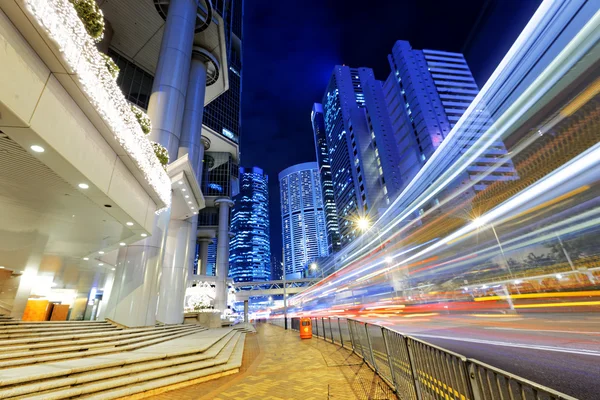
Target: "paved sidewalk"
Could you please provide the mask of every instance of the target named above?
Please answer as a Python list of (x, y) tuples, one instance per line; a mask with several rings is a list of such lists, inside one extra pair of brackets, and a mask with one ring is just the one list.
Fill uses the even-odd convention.
[(176, 400), (282, 400), (295, 399), (310, 400), (333, 399), (354, 400), (397, 399), (392, 391), (361, 359), (348, 350), (314, 337), (309, 340), (300, 340), (298, 332), (286, 331), (282, 328), (266, 324), (258, 324), (257, 329), (258, 333), (247, 335), (245, 346), (243, 363), (240, 373), (151, 397), (151, 399)]

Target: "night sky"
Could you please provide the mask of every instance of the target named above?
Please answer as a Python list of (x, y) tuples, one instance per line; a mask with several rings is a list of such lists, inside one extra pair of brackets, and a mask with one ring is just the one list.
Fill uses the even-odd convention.
[(281, 226), (279, 196), (278, 173), (291, 165), (316, 160), (310, 114), (313, 102), (320, 102), (334, 66), (338, 64), (374, 68), (376, 79), (385, 80), (390, 72), (387, 56), (396, 40), (408, 40), (415, 49), (431, 49), (463, 52), (479, 87), (483, 85), (540, 4), (541, 0), (390, 0), (368, 2), (351, 0), (245, 0), (243, 51), (243, 77), (241, 159), (243, 166), (259, 166), (269, 175), (271, 235), (271, 253), (281, 261)]

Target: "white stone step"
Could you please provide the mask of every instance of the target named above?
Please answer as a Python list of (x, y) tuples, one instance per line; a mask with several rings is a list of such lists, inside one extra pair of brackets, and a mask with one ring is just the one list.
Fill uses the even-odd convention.
[(69, 346), (81, 344), (91, 344), (99, 342), (106, 342), (121, 339), (139, 337), (143, 337), (154, 332), (159, 332), (171, 330), (177, 328), (173, 326), (167, 326), (163, 327), (158, 327), (131, 329), (126, 329), (114, 331), (79, 335), (71, 335), (43, 338), (13, 339), (2, 341), (2, 347), (0, 347), (0, 354), (20, 350), (43, 349), (41, 348), (52, 347)]
[(0, 331), (0, 339), (6, 339), (28, 337), (52, 335), (63, 335), (70, 332), (102, 332), (121, 329), (113, 325), (103, 325), (101, 326), (87, 327), (70, 326), (46, 328), (32, 328), (26, 327), (18, 329), (4, 330)]
[(97, 349), (92, 349), (84, 352), (80, 351), (69, 352), (25, 358), (5, 360), (0, 364), (0, 370), (13, 367), (27, 365), (70, 359), (100, 355), (133, 350), (150, 345), (159, 343), (179, 337), (189, 335), (204, 328), (198, 327), (194, 329), (186, 329), (179, 331), (166, 333), (153, 339), (146, 340), (131, 344), (127, 344), (122, 346)]
[(192, 370), (211, 367), (228, 361), (222, 358), (232, 352), (241, 334), (231, 331), (222, 337), (205, 352), (199, 352), (196, 348), (196, 354), (185, 356), (170, 356), (152, 361), (141, 361), (120, 367), (111, 366), (104, 368), (97, 368), (92, 372), (87, 372), (72, 374), (67, 377), (55, 379), (38, 380), (28, 384), (14, 385), (10, 388), (0, 389), (0, 399), (14, 399), (18, 398), (37, 399), (62, 399), (100, 391), (125, 385), (130, 385), (148, 379), (186, 372)]
[[(34, 350), (24, 349), (20, 345), (18, 349), (4, 349), (0, 354), (0, 364), (5, 360), (20, 358), (31, 357), (74, 351), (80, 352), (95, 349), (109, 347), (118, 347), (133, 343), (138, 343), (163, 336), (169, 334), (188, 330), (191, 329), (182, 327), (180, 328), (160, 329), (144, 333), (138, 334), (133, 337), (123, 336), (117, 336), (116, 338), (109, 336), (103, 338), (95, 339), (91, 344), (86, 341), (78, 341), (66, 342), (69, 344), (61, 346), (56, 342), (44, 343), (45, 349)], [(193, 331), (198, 328), (191, 328)]]

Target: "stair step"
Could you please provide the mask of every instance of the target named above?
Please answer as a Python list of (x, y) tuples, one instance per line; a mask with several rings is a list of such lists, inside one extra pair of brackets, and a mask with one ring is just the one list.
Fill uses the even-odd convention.
[(2, 370), (0, 374), (0, 391), (15, 385), (22, 385), (46, 379), (65, 377), (73, 374), (88, 373), (106, 368), (119, 367), (150, 361), (154, 361), (170, 357), (184, 356), (207, 351), (218, 342), (231, 333), (231, 330), (206, 330), (192, 333), (186, 342), (193, 342), (192, 347), (178, 341), (184, 340), (182, 336), (178, 338), (168, 339), (164, 342), (155, 344), (132, 350), (76, 359), (69, 359), (43, 364), (36, 364), (23, 366)]
[(106, 337), (98, 343), (98, 340), (90, 344), (77, 342), (72, 342), (67, 346), (55, 346), (55, 343), (46, 344), (46, 347), (51, 346), (51, 348), (38, 350), (18, 351), (7, 351), (0, 353), (0, 361), (19, 358), (29, 357), (73, 351), (81, 352), (91, 349), (110, 347), (118, 347), (133, 343), (140, 343), (144, 341), (163, 336), (168, 333), (185, 331), (190, 328), (177, 328), (173, 329), (156, 331), (144, 334), (142, 337), (126, 338), (120, 338), (116, 340), (110, 340), (109, 337)]
[[(92, 400), (105, 400), (116, 399), (141, 393), (156, 389), (186, 382), (189, 384), (195, 384), (200, 378), (204, 378), (203, 381), (219, 378), (227, 372), (237, 372), (241, 366), (245, 334), (241, 334), (231, 351), (218, 356), (214, 366), (206, 368), (185, 368), (174, 369), (158, 375), (163, 375), (163, 377), (147, 376), (141, 378), (136, 385), (104, 390), (104, 391), (83, 396), (78, 398)], [(53, 396), (47, 399), (53, 399)]]
[[(81, 338), (86, 338), (103, 337), (108, 334), (105, 331), (97, 332), (94, 331), (93, 333), (86, 333), (78, 332), (73, 334), (67, 335), (54, 336), (44, 337), (33, 337), (18, 339), (13, 339), (3, 340), (2, 343), (4, 345), (11, 345), (18, 344), (35, 343), (58, 340), (67, 340)], [(109, 332), (110, 335), (117, 335), (122, 334), (129, 331), (130, 332), (135, 330), (139, 332), (149, 330), (156, 329), (156, 327), (145, 327), (143, 328), (118, 328)]]
[(5, 360), (0, 365), (0, 370), (7, 368), (56, 361), (107, 354), (118, 352), (134, 350), (140, 348), (154, 344), (161, 343), (165, 341), (188, 335), (205, 328), (198, 328), (196, 329), (187, 329), (175, 332), (170, 332), (157, 338), (117, 347), (113, 347), (101, 349), (95, 349), (82, 352), (80, 351), (55, 354), (42, 356), (31, 359), (32, 358)]
[[(172, 372), (176, 369), (174, 373), (179, 373), (192, 369), (207, 368), (217, 364), (219, 356), (237, 343), (240, 333), (234, 332), (229, 332), (205, 352), (181, 357), (168, 357), (149, 362), (141, 362), (120, 367), (108, 367), (100, 370), (96, 369), (92, 372), (83, 372), (56, 379), (48, 379), (24, 385), (16, 385), (8, 389), (0, 390), (0, 399), (13, 398), (32, 398), (55, 399), (67, 398), (84, 393), (91, 393), (98, 390), (102, 390), (108, 385), (114, 386), (125, 380), (125, 384), (135, 383), (145, 376), (154, 376)], [(136, 376), (135, 382), (131, 382), (130, 376)], [(38, 397), (25, 396), (36, 393)]]

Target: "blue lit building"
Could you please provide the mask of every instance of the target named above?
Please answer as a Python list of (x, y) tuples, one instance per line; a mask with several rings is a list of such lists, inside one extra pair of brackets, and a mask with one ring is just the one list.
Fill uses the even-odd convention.
[(299, 278), (307, 265), (317, 258), (329, 255), (326, 224), (318, 165), (315, 161), (292, 166), (279, 173), (281, 203), (284, 268), (286, 276), (294, 275)]
[[(478, 94), (479, 90), (462, 54), (435, 50), (416, 50), (406, 41), (397, 41), (388, 57), (391, 72), (384, 84), (384, 91), (394, 135), (394, 140), (399, 152), (399, 170), (403, 188), (412, 180), (453, 128)], [(485, 154), (468, 168), (463, 180), (465, 184), (471, 179), (481, 178), (484, 172), (490, 170), (500, 157), (506, 155), (506, 149), (502, 141), (494, 144)], [(474, 191), (482, 190), (494, 181), (515, 179), (516, 173), (511, 161), (507, 160), (504, 165), (497, 168), (474, 186)], [(470, 128), (474, 138), (489, 127), (491, 120), (484, 124)], [(482, 113), (487, 110), (477, 110)]]
[(321, 103), (314, 103), (311, 115), (311, 120), (313, 129), (318, 167), (320, 176), (322, 194), (326, 223), (328, 246), (329, 253), (337, 251), (341, 248), (339, 233), (338, 217), (334, 194), (331, 170), (329, 149), (326, 136), (323, 109)]
[(263, 170), (257, 167), (249, 168), (242, 168), (240, 170), (240, 191), (234, 198), (234, 204), (231, 215), (231, 232), (233, 236), (230, 240), (230, 265), (229, 276), (236, 282), (267, 281), (271, 279), (271, 255), (270, 248), (269, 213), (268, 176), (264, 174)]
[(341, 246), (345, 246), (359, 234), (358, 226), (355, 221), (360, 218), (376, 219), (382, 210), (389, 205), (399, 193), (402, 182), (397, 166), (399, 155), (398, 149), (394, 142), (393, 131), (383, 93), (382, 82), (376, 80), (371, 68), (353, 68), (338, 65), (334, 69), (322, 102), (324, 116), (326, 139), (330, 157), (332, 188), (336, 204)]

